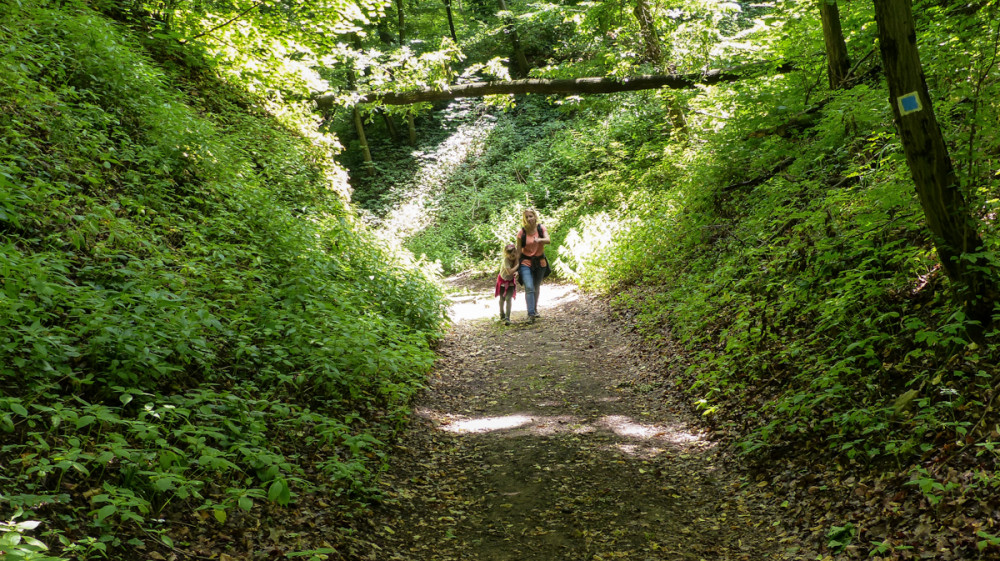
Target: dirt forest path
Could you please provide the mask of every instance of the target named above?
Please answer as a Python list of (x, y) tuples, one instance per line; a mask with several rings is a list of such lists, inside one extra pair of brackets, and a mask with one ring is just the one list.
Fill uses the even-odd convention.
[(500, 323), (489, 280), (472, 281), (452, 311), (456, 321), (440, 347), (441, 357), (414, 409), (418, 417), (392, 449), (392, 463), (382, 482), (386, 500), (370, 521), (379, 560), (662, 560), (771, 560), (778, 544), (769, 531), (773, 520), (741, 492), (748, 483), (725, 466), (715, 444), (699, 431), (684, 407), (672, 404), (660, 383), (663, 360), (648, 352), (628, 326), (613, 319), (609, 307), (567, 285), (546, 285), (542, 292), (539, 322), (527, 323), (522, 294), (517, 295), (512, 326)]

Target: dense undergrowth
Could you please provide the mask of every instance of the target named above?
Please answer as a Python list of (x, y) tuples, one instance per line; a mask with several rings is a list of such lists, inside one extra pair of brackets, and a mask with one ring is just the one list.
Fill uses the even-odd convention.
[[(493, 271), (502, 245), (513, 241), (520, 224), (520, 211), (528, 207), (540, 208), (542, 222), (552, 230), (553, 244), (545, 250), (554, 256), (556, 274), (574, 280), (582, 280), (584, 270), (595, 270), (602, 265), (597, 256), (606, 249), (610, 234), (620, 228), (617, 206), (628, 196), (620, 189), (621, 171), (630, 180), (654, 171), (649, 147), (642, 146), (648, 132), (640, 130), (646, 121), (659, 116), (644, 96), (620, 95), (558, 106), (541, 97), (522, 97), (507, 112), (486, 106), (472, 112), (459, 103), (443, 108), (442, 115), (461, 114), (454, 122), (426, 120), (427, 140), (416, 149), (380, 140), (371, 141), (380, 159), (374, 178), (357, 172), (352, 179), (359, 205), (375, 217), (376, 224), (390, 219), (402, 200), (429, 180), (440, 184), (423, 207), (429, 219), (425, 227), (412, 231), (405, 244), (414, 253), (441, 264), (447, 275), (468, 270)], [(482, 131), (456, 161), (429, 179), (420, 170), (438, 167), (443, 156), (434, 152), (434, 146), (445, 145), (450, 138), (468, 136), (467, 129)], [(629, 169), (624, 161), (634, 149), (643, 161)], [(361, 167), (356, 156), (344, 158), (346, 166)], [(657, 135), (669, 134), (669, 124), (652, 131)], [(385, 131), (375, 128), (372, 137), (387, 139)], [(398, 176), (400, 168), (413, 171), (405, 179)], [(602, 124), (605, 111), (612, 115)]]
[[(224, 17), (180, 8), (180, 3), (21, 0), (0, 6), (0, 248), (0, 528), (7, 557), (44, 559), (43, 541), (59, 556), (83, 559), (187, 547), (178, 526), (249, 525), (308, 495), (321, 495), (345, 512), (372, 490), (386, 438), (406, 420), (408, 399), (430, 366), (443, 312), (433, 272), (495, 271), (499, 249), (514, 237), (521, 208), (535, 206), (554, 237), (547, 251), (559, 276), (612, 296), (648, 337), (680, 343), (684, 373), (663, 383), (684, 394), (766, 483), (809, 480), (807, 492), (785, 491), (805, 504), (838, 487), (846, 493), (813, 528), (830, 552), (903, 558), (933, 531), (941, 559), (994, 555), (999, 544), (995, 499), (999, 348), (995, 328), (973, 337), (930, 243), (888, 107), (867, 3), (842, 7), (855, 73), (848, 89), (827, 90), (814, 6), (787, 2), (787, 11), (740, 12), (731, 2), (703, 17), (663, 16), (670, 62), (682, 69), (720, 67), (747, 59), (794, 59), (797, 71), (697, 89), (554, 99), (510, 97), (507, 111), (466, 101), (419, 116), (421, 147), (379, 141), (389, 133), (369, 124), (375, 174), (369, 177), (353, 146), (344, 158), (370, 230), (346, 201), (347, 179), (307, 102), (312, 85), (292, 67), (319, 66), (317, 51), (291, 40), (274, 56), (273, 37), (317, 24), (328, 49), (344, 31), (295, 2), (297, 10), (255, 10), (259, 26), (241, 23), (195, 42)], [(990, 254), (997, 251), (998, 90), (995, 3), (951, 7), (917, 1), (920, 48), (939, 120)], [(534, 6), (519, 18), (537, 78), (648, 73), (637, 23), (614, 2)], [(414, 19), (438, 38), (409, 44), (424, 53), (379, 53), (366, 68), (358, 51), (327, 72), (328, 85), (351, 97), (355, 80), (404, 84), (406, 64), (428, 83), (448, 78), (460, 57), (434, 10), (424, 6)], [(462, 27), (465, 52), (483, 60), (506, 44), (506, 29), (468, 21)], [(419, 226), (405, 233), (410, 256), (380, 235), (396, 211), (416, 200)], [(344, 136), (351, 132), (342, 112), (327, 116)]]
[[(688, 351), (686, 374), (670, 382), (688, 393), (706, 420), (738, 445), (745, 458), (767, 474), (776, 464), (802, 476), (822, 466), (842, 475), (819, 478), (850, 496), (857, 473), (899, 492), (881, 513), (856, 504), (832, 509), (839, 517), (829, 530), (830, 552), (837, 553), (853, 540), (872, 556), (903, 558), (931, 550), (920, 535), (920, 527), (956, 527), (955, 533), (938, 543), (946, 559), (980, 555), (997, 544), (990, 496), (1000, 484), (994, 443), (1000, 434), (994, 402), (1000, 355), (995, 327), (976, 339), (936, 258), (892, 124), (882, 84), (870, 83), (832, 94), (816, 122), (799, 136), (753, 138), (770, 123), (757, 119), (733, 119), (724, 133), (699, 146), (673, 191), (643, 196), (632, 226), (614, 240), (618, 250), (594, 281), (615, 293), (617, 302), (633, 312), (640, 328), (653, 340), (667, 337), (681, 342)], [(998, 241), (991, 218), (995, 207), (996, 179), (985, 175), (962, 178), (981, 213), (987, 246), (994, 253)], [(951, 110), (950, 138), (960, 138), (974, 116)], [(886, 531), (884, 521), (906, 513), (919, 521)], [(880, 530), (859, 534), (858, 529), (881, 518)], [(976, 148), (996, 155), (995, 136)]]
[(234, 515), (260, 516), (264, 502), (282, 505), (320, 489), (346, 511), (369, 489), (380, 466), (383, 440), (406, 421), (408, 400), (433, 362), (432, 346), (444, 318), (440, 292), (429, 275), (361, 226), (344, 200), (345, 176), (332, 159), (334, 141), (300, 132), (313, 124), (307, 112), (269, 113), (267, 103), (219, 80), (206, 66), (178, 60), (169, 40), (134, 34), (80, 2), (24, 1), (0, 6), (0, 279), (0, 517), (0, 547), (8, 559), (56, 559), (42, 552), (45, 543), (61, 556), (83, 559), (185, 545), (170, 538), (177, 525), (212, 520), (221, 530)]
[[(637, 93), (563, 102), (560, 108), (536, 98), (518, 99), (514, 109), (499, 116), (482, 149), (449, 179), (445, 193), (432, 206), (441, 216), (409, 243), (454, 271), (470, 265), (493, 272), (497, 250), (516, 230), (516, 209), (536, 205), (557, 242), (547, 249), (562, 276), (611, 295), (651, 340), (670, 338), (684, 347), (686, 371), (668, 384), (686, 393), (707, 422), (764, 472), (776, 464), (802, 475), (820, 465), (856, 483), (861, 476), (879, 480), (872, 488), (900, 490), (880, 517), (912, 516), (914, 522), (894, 531), (858, 533), (872, 507), (831, 509), (843, 517), (830, 530), (830, 552), (839, 553), (853, 540), (873, 556), (919, 554), (928, 527), (956, 528), (938, 552), (945, 556), (987, 555), (999, 543), (990, 496), (1000, 484), (996, 454), (1000, 420), (995, 409), (1000, 351), (995, 327), (975, 337), (935, 254), (893, 124), (880, 68), (860, 47), (871, 44), (873, 31), (858, 25), (852, 38), (860, 79), (842, 91), (823, 89), (823, 66), (810, 62), (799, 72), (682, 93)], [(995, 130), (997, 89), (994, 36), (985, 10), (970, 13), (918, 2), (920, 43), (940, 118), (966, 196), (974, 203), (988, 252), (996, 252), (1000, 241), (996, 228), (998, 138)], [(865, 8), (855, 7), (847, 17), (865, 22)]]

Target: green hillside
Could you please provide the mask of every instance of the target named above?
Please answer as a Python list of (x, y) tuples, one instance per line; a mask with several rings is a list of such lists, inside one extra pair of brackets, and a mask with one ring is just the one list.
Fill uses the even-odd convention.
[[(171, 543), (161, 519), (200, 522), (204, 515), (221, 523), (243, 511), (257, 517), (264, 502), (284, 505), (308, 493), (325, 493), (347, 511), (378, 470), (384, 441), (406, 418), (408, 399), (433, 361), (432, 346), (443, 320), (440, 292), (428, 271), (360, 226), (348, 203), (345, 173), (332, 159), (336, 139), (310, 131), (311, 116), (292, 107), (283, 110), (224, 81), (197, 59), (177, 61), (184, 51), (164, 52), (165, 43), (131, 31), (80, 2), (8, 2), (2, 10), (0, 205), (0, 430), (0, 495), (4, 520), (14, 521), (0, 546), (10, 556), (18, 524), (67, 557), (122, 556), (122, 552)], [(34, 558), (32, 541), (22, 541), (8, 559)]]
[[(998, 3), (840, 3), (841, 39), (825, 42), (820, 6), (810, 2), (745, 3), (674, 0), (434, 3), (313, 0), (8, 0), (0, 5), (0, 548), (11, 559), (165, 558), (180, 551), (219, 552), (197, 540), (207, 532), (270, 547), (259, 555), (354, 559), (379, 555), (358, 531), (366, 509), (380, 500), (379, 471), (434, 360), (446, 320), (441, 274), (494, 275), (501, 245), (513, 240), (523, 208), (535, 207), (552, 233), (556, 278), (605, 296), (664, 356), (656, 386), (685, 400), (797, 531), (787, 542), (818, 544), (828, 558), (998, 558), (997, 452), (1000, 347), (996, 333), (1000, 85)], [(624, 81), (641, 74), (691, 78), (678, 86), (603, 94), (507, 95), (407, 104), (379, 103), (379, 94), (445, 90), (472, 82), (597, 77)], [(948, 152), (932, 156), (905, 121), (886, 28), (905, 21), (912, 12), (921, 66), (903, 76), (928, 89), (914, 118), (931, 116)], [(268, 531), (284, 520), (308, 521), (322, 516), (321, 537)], [(970, 246), (956, 247), (939, 227), (941, 217)], [(962, 204), (926, 198), (928, 183)], [(878, 22), (873, 4), (894, 13)], [(931, 181), (921, 166), (945, 170)], [(837, 42), (847, 58), (835, 69)]]

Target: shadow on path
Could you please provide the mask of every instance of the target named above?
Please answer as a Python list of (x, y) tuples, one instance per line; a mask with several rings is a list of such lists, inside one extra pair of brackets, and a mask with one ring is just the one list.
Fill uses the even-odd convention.
[(490, 286), (458, 300), (452, 310), (456, 322), (440, 349), (441, 358), (415, 408), (417, 418), (398, 444), (384, 482), (388, 500), (378, 512), (373, 526), (383, 547), (379, 559), (447, 560), (668, 559), (770, 559), (761, 545), (768, 520), (741, 499), (742, 481), (722, 468), (715, 445), (667, 400), (658, 361), (624, 325), (612, 321), (607, 307), (567, 285), (548, 285), (543, 290), (538, 323), (524, 322), (523, 301), (512, 326), (501, 325)]

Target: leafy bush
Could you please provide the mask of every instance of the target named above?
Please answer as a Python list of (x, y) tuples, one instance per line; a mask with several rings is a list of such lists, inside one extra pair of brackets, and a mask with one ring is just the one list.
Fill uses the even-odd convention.
[[(324, 485), (346, 497), (369, 494), (383, 441), (406, 420), (408, 401), (433, 363), (432, 347), (445, 317), (440, 293), (430, 272), (362, 227), (338, 193), (347, 191), (329, 148), (334, 142), (302, 136), (293, 126), (307, 116), (267, 114), (266, 104), (204, 74), (173, 67), (166, 73), (133, 37), (81, 3), (36, 0), (7, 5), (0, 63), (0, 132), (8, 149), (0, 159), (0, 283), (0, 462), (9, 468), (0, 477), (1, 509), (44, 523), (50, 546), (81, 555), (135, 546), (153, 519), (170, 512), (209, 512), (220, 525), (234, 509), (248, 511), (264, 500), (286, 505), (301, 493)], [(42, 559), (41, 546), (15, 532), (8, 537), (25, 557)], [(305, 448), (326, 455), (321, 478), (304, 470)]]
[[(955, 311), (921, 221), (922, 217), (883, 102), (887, 94), (880, 88), (864, 86), (832, 94), (806, 138), (756, 137), (754, 132), (771, 125), (751, 112), (726, 124), (729, 131), (709, 139), (685, 165), (687, 175), (667, 192), (642, 183), (643, 194), (631, 198), (632, 221), (617, 237), (606, 268), (584, 269), (593, 283), (620, 291), (619, 303), (635, 309), (641, 328), (653, 338), (667, 331), (692, 351), (690, 367), (678, 385), (692, 392), (706, 417), (738, 437), (746, 451), (760, 454), (819, 443), (844, 462), (910, 461), (935, 446), (966, 437), (973, 425), (961, 411), (983, 412), (995, 369), (986, 365), (997, 350), (971, 343), (963, 314)], [(784, 173), (770, 175), (767, 170), (786, 158), (794, 160)], [(703, 103), (720, 104), (707, 94)], [(731, 95), (721, 88), (713, 96)]]
[[(374, 179), (355, 179), (356, 198), (376, 216), (390, 221), (395, 207), (383, 204), (382, 192), (430, 192), (424, 207), (430, 219), (408, 234), (406, 245), (413, 253), (441, 263), (444, 272), (451, 273), (467, 269), (492, 270), (501, 246), (511, 240), (520, 225), (520, 211), (529, 206), (537, 208), (554, 239), (546, 254), (561, 262), (556, 271), (570, 278), (580, 278), (575, 269), (590, 261), (574, 257), (570, 253), (605, 247), (606, 240), (590, 241), (582, 246), (575, 225), (582, 219), (595, 226), (594, 235), (605, 236), (619, 227), (615, 214), (605, 214), (600, 223), (592, 217), (607, 209), (618, 209), (630, 195), (621, 191), (618, 174), (651, 174), (650, 181), (663, 178), (657, 165), (645, 170), (632, 169), (628, 157), (630, 149), (638, 149), (651, 136), (645, 120), (656, 117), (641, 97), (623, 96), (608, 102), (598, 101), (583, 107), (572, 106), (558, 107), (536, 98), (521, 99), (513, 110), (496, 115), (468, 112), (454, 119), (455, 136), (461, 136), (463, 126), (487, 131), (463, 160), (433, 174), (419, 173), (406, 188), (382, 186), (394, 176), (379, 171)], [(574, 249), (564, 255), (562, 244), (568, 235), (573, 237)], [(597, 115), (613, 107), (614, 117), (602, 121)], [(431, 166), (446, 157), (430, 155)], [(661, 135), (661, 129), (651, 133)]]

